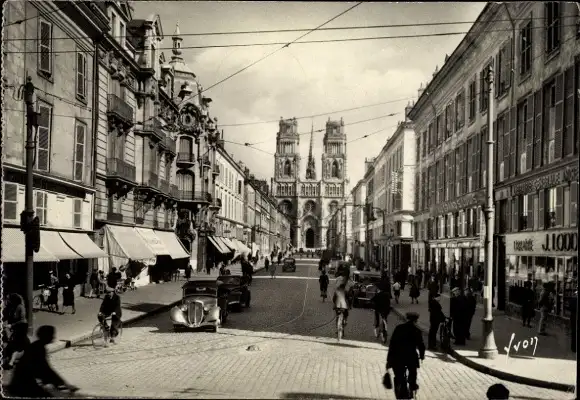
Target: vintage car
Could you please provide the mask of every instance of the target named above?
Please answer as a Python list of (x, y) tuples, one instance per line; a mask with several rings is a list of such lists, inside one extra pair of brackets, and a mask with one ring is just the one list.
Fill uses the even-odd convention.
[(189, 281), (182, 286), (182, 300), (181, 305), (172, 308), (170, 312), (170, 316), (175, 331), (192, 328), (209, 328), (216, 332), (218, 331), (220, 325), (226, 322), (228, 312), (227, 309), (227, 297), (223, 296), (218, 296), (218, 291), (219, 283), (214, 279), (207, 278)]
[(246, 308), (250, 307), (251, 293), (246, 282), (244, 282), (243, 276), (236, 275), (220, 275), (217, 279), (219, 287), (219, 294), (227, 298), (227, 303), (228, 309), (232, 308), (240, 312), (244, 305)]
[(381, 281), (381, 276), (379, 272), (369, 271), (353, 271), (353, 287), (352, 291), (353, 295), (353, 307), (357, 307), (360, 305), (369, 305), (376, 292), (377, 294), (378, 286)]
[(296, 272), (296, 262), (294, 258), (288, 257), (283, 260), (282, 271), (283, 272)]

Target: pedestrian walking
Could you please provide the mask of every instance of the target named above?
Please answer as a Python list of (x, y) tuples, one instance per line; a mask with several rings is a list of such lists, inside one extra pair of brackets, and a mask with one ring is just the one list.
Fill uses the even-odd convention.
[(439, 293), (439, 285), (437, 281), (435, 276), (432, 275), (430, 278), (430, 283), (429, 281), (428, 288), (429, 298)]
[(64, 314), (66, 308), (71, 306), (71, 313), (74, 314), (76, 313), (75, 304), (75, 298), (74, 291), (75, 283), (73, 279), (70, 274), (71, 273), (66, 273), (62, 283), (63, 291), (62, 290), (63, 298), (63, 304), (62, 313)]
[(413, 280), (410, 287), (409, 294), (411, 298), (411, 304), (416, 303), (414, 304), (418, 304), (418, 299), (420, 295), (420, 291), (415, 280)]
[(92, 298), (100, 296), (99, 295), (99, 287), (98, 272), (95, 270), (93, 270), (90, 276), (89, 283), (90, 287), (91, 287), (88, 298)]
[(23, 299), (18, 293), (11, 293), (8, 297), (8, 299), (5, 310), (6, 319), (5, 320), (5, 328), (10, 330), (10, 336), (7, 344), (3, 352), (3, 369), (9, 369), (13, 368), (16, 359), (19, 353), (23, 352), (30, 343), (27, 333), (28, 331), (28, 322), (26, 318), (26, 310)]
[(540, 308), (540, 319), (538, 327), (538, 334), (543, 335), (547, 335), (546, 329), (546, 325), (549, 314), (553, 308), (554, 304), (554, 297), (552, 293), (550, 285), (547, 283), (543, 283), (543, 289), (540, 295), (540, 299), (538, 305)]
[(212, 267), (213, 261), (211, 259), (208, 259), (206, 262), (206, 272), (208, 276), (209, 274), (210, 276)]
[(188, 260), (187, 264), (185, 268), (185, 277), (187, 281), (189, 281), (191, 277), (193, 267), (192, 269), (192, 267)]
[(395, 281), (394, 285), (393, 283), (393, 292), (395, 299), (396, 303), (399, 304), (399, 300), (401, 291), (401, 285), (398, 281)]
[(466, 339), (470, 340), (471, 336), (470, 332), (472, 321), (476, 311), (477, 306), (477, 302), (474, 294), (472, 288), (468, 287), (465, 292), (466, 309), (467, 313), (466, 315), (465, 330), (465, 335)]
[(393, 332), (389, 346), (386, 369), (392, 369), (394, 374), (394, 388), (396, 399), (407, 399), (411, 398), (411, 394), (419, 389), (417, 382), (417, 373), (420, 366), (420, 360), (424, 360), (425, 354), (425, 347), (422, 336), (422, 333), (416, 324), (419, 317), (417, 313), (410, 312), (406, 314), (407, 321), (397, 326)]
[(271, 275), (271, 279), (273, 279), (275, 278), (277, 265), (273, 263), (272, 264), (269, 269), (270, 275)]
[(450, 300), (450, 317), (452, 318), (453, 326), (453, 335), (455, 338), (455, 345), (465, 345), (465, 322), (467, 313), (467, 309), (465, 299), (464, 301), (465, 296), (461, 293), (460, 289), (456, 287), (452, 291), (452, 296)]
[(106, 282), (107, 286), (113, 289), (116, 289), (118, 282), (120, 278), (120, 273), (117, 272), (117, 268), (113, 267), (109, 273), (106, 278)]
[(100, 295), (104, 293), (105, 292), (106, 284), (106, 279), (104, 273), (104, 271), (100, 270), (98, 272), (98, 282), (99, 282), (97, 294), (97, 298), (100, 298)]
[(531, 320), (534, 318), (535, 314), (534, 304), (535, 300), (535, 294), (532, 288), (532, 281), (526, 281), (522, 290), (522, 305), (521, 309), (522, 319), (522, 323), (524, 327), (531, 327)]
[(278, 260), (277, 258), (278, 264), (279, 265), (280, 265), (282, 261), (283, 256), (282, 252), (279, 252), (278, 255)]
[(59, 311), (58, 298), (59, 286), (58, 288), (59, 281), (53, 271), (50, 271), (49, 274), (49, 292), (50, 292), (49, 296), (47, 300), (47, 305), (50, 306), (54, 306), (54, 310), (57, 312)]
[(428, 348), (431, 350), (436, 350), (436, 346), (437, 334), (439, 330), (440, 326), (445, 320), (445, 316), (443, 312), (442, 307), (440, 303), (440, 294), (436, 293), (429, 297), (428, 304), (429, 317), (430, 325), (428, 335)]
[(267, 272), (270, 264), (270, 261), (268, 257), (266, 257), (264, 263), (264, 267)]
[(323, 269), (319, 278), (320, 294), (324, 302), (327, 297), (327, 291), (329, 284), (329, 278), (324, 269)]

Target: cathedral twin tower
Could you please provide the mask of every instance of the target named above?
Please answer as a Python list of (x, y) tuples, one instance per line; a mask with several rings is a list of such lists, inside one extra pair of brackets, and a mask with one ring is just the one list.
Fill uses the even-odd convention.
[(298, 123), (296, 118), (285, 120), (281, 118), (277, 135), (273, 184), (272, 189), (280, 210), (291, 218), (293, 226), (291, 230), (292, 245), (296, 248), (313, 249), (326, 247), (326, 236), (329, 218), (347, 194), (346, 166), (347, 167), (346, 137), (343, 120), (337, 121), (328, 120), (323, 140), (322, 173), (321, 180), (317, 179), (316, 167), (313, 155), (313, 141), (314, 129), (311, 130), (309, 152), (303, 176), (301, 172), (301, 158), (299, 150), (300, 137), (304, 133), (298, 133)]

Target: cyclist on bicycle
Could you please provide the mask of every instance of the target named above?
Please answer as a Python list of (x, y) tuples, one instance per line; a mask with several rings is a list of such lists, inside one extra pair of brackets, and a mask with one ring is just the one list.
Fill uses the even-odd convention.
[(445, 316), (443, 312), (442, 307), (439, 301), (441, 296), (437, 293), (431, 295), (429, 299), (428, 305), (430, 325), (429, 329), (428, 338), (428, 348), (435, 351), (436, 347), (437, 334), (440, 326), (445, 320)]
[[(97, 317), (99, 321), (110, 335), (110, 341), (113, 342), (118, 335), (118, 328), (120, 324), (122, 314), (120, 297), (119, 297), (114, 288), (107, 287), (105, 296), (102, 303)], [(111, 317), (111, 327), (107, 326), (106, 319), (106, 318)]]
[(412, 394), (419, 388), (417, 384), (417, 370), (420, 366), (419, 360), (424, 360), (425, 354), (425, 347), (422, 336), (422, 331), (415, 325), (420, 315), (413, 312), (406, 313), (407, 322), (401, 324), (396, 327), (392, 335), (387, 356), (387, 370), (392, 368), (394, 375), (394, 383), (395, 395), (397, 399), (408, 399), (413, 398)]
[(67, 389), (73, 392), (79, 389), (74, 386), (67, 383), (53, 370), (48, 361), (46, 346), (54, 341), (55, 335), (55, 328), (52, 326), (45, 325), (38, 328), (36, 334), (37, 340), (28, 346), (19, 362), (15, 365), (14, 372), (8, 387), (9, 397), (39, 398), (54, 397), (45, 388), (38, 383), (39, 380), (44, 385), (52, 385), (58, 389)]
[(391, 297), (389, 293), (387, 288), (382, 285), (378, 285), (376, 294), (372, 299), (373, 306), (375, 319), (374, 320), (374, 327), (375, 335), (378, 339), (380, 331), (379, 328), (380, 328), (379, 324), (380, 320), (379, 315), (386, 322), (391, 309), (390, 300)]
[(337, 317), (339, 313), (342, 312), (344, 316), (344, 325), (348, 324), (347, 323), (349, 313), (348, 311), (351, 307), (348, 290), (345, 283), (341, 283), (336, 289), (333, 296), (333, 304)]

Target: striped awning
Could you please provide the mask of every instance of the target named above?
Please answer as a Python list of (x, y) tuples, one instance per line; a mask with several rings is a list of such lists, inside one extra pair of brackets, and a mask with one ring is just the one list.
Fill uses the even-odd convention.
[[(2, 228), (2, 262), (25, 262), (25, 235), (19, 228)], [(58, 262), (59, 260), (56, 256), (47, 250), (43, 245), (41, 239), (41, 245), (38, 253), (34, 253), (34, 262)]]

